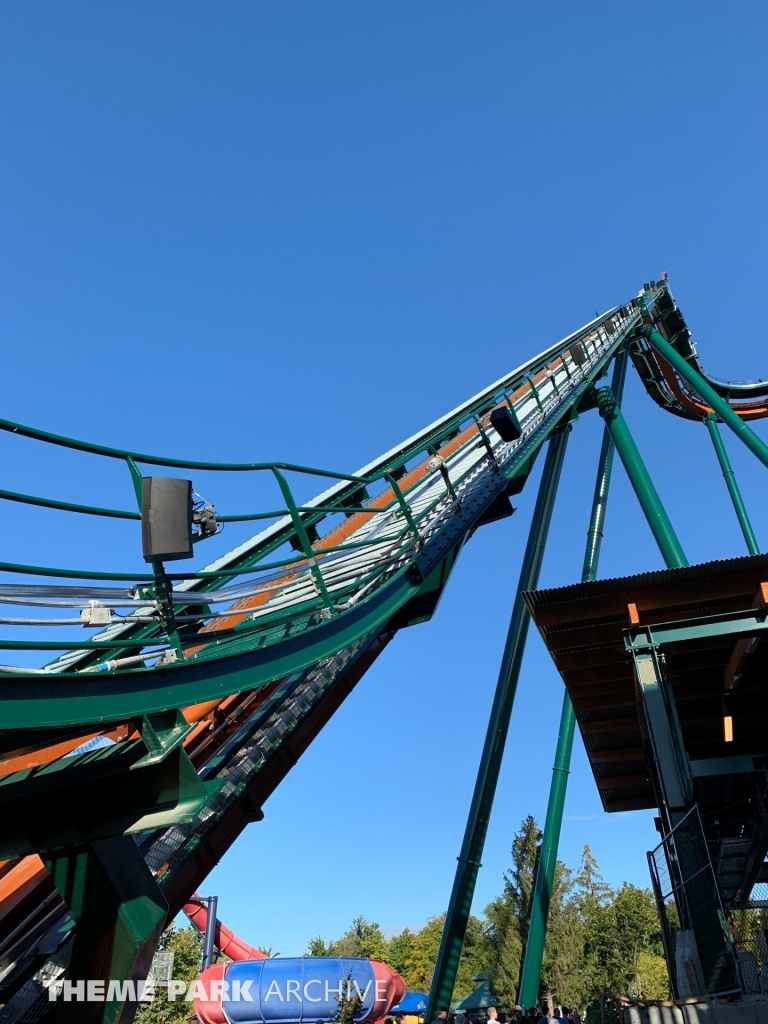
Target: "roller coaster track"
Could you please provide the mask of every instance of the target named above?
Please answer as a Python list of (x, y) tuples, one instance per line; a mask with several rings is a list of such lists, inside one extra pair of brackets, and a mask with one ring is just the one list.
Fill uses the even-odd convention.
[[(651, 307), (654, 322), (664, 337), (688, 363), (718, 394), (732, 404), (735, 411), (745, 420), (765, 417), (768, 413), (768, 402), (756, 400), (768, 396), (768, 381), (759, 380), (746, 382), (728, 381), (707, 374), (699, 364), (696, 350), (691, 341), (691, 334), (667, 287), (654, 295)], [(699, 420), (713, 409), (693, 394), (671, 365), (652, 347), (641, 339), (635, 339), (629, 348), (631, 358), (650, 396), (664, 409), (683, 418)], [(734, 403), (734, 399), (753, 399)]]
[[(216, 518), (220, 521), (267, 521), (263, 531), (198, 571), (172, 574), (155, 564), (151, 573), (104, 572), (0, 563), (16, 582), (0, 584), (0, 625), (32, 628), (43, 640), (0, 639), (6, 662), (21, 651), (62, 651), (44, 667), (0, 665), (0, 805), (0, 1004), (0, 1024), (42, 1021), (50, 1011), (44, 983), (65, 973), (78, 926), (54, 883), (50, 850), (75, 849), (115, 837), (132, 836), (173, 917), (181, 909), (247, 824), (262, 817), (261, 806), (398, 630), (431, 618), (459, 552), (476, 528), (512, 513), (509, 496), (521, 492), (543, 443), (595, 404), (593, 387), (619, 349), (626, 347), (651, 397), (674, 415), (700, 419), (712, 411), (638, 330), (652, 322), (682, 358), (701, 373), (685, 322), (664, 281), (646, 286), (637, 298), (609, 310), (353, 475), (281, 463), (215, 464), (169, 459), (81, 442), (0, 419), (0, 430), (124, 463), (140, 496), (141, 466), (267, 474), (276, 481), (284, 508)], [(705, 378), (744, 420), (768, 415), (768, 382), (733, 383)], [(138, 511), (96, 508), (0, 490), (0, 498), (81, 514), (140, 520)], [(61, 627), (80, 625), (95, 609), (109, 621), (89, 639), (60, 641)], [(290, 481), (309, 475), (333, 482), (316, 498), (302, 505), (295, 500)]]

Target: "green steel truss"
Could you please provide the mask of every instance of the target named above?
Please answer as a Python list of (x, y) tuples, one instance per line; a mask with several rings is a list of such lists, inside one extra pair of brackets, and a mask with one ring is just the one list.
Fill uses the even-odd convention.
[[(94, 445), (0, 419), (0, 430), (124, 464), (140, 501), (143, 468), (262, 474), (274, 480), (280, 507), (215, 517), (221, 522), (264, 522), (262, 532), (199, 570), (169, 572), (159, 563), (144, 573), (0, 563), (13, 582), (0, 585), (0, 626), (34, 626), (35, 640), (0, 638), (4, 663), (24, 652), (59, 652), (44, 666), (0, 664), (0, 754), (7, 757), (121, 724), (136, 738), (0, 777), (0, 858), (40, 852), (70, 909), (69, 928), (76, 924), (70, 971), (85, 970), (95, 941), (115, 945), (108, 978), (140, 975), (168, 908), (174, 914), (193, 886), (190, 864), (263, 777), (269, 775), (287, 744), (302, 743), (314, 717), (323, 721), (396, 631), (431, 616), (462, 546), (476, 527), (512, 512), (507, 496), (520, 492), (545, 441), (550, 448), (510, 628), (510, 634), (429, 1005), (450, 999), (515, 694), (529, 620), (519, 595), (536, 584), (569, 426), (582, 413), (597, 407), (607, 426), (584, 573), (595, 575), (614, 443), (669, 566), (688, 564), (618, 407), (621, 388), (599, 384), (615, 354), (628, 351), (653, 397), (678, 415), (690, 415), (690, 403), (658, 373), (657, 357), (673, 367), (682, 385), (711, 406), (706, 422), (750, 551), (757, 544), (716, 426), (719, 418), (766, 464), (768, 449), (732, 410), (728, 399), (764, 394), (758, 385), (727, 385), (702, 375), (666, 281), (646, 287), (639, 297), (606, 312), (353, 475), (280, 462), (232, 464), (195, 462)], [(214, 756), (195, 767), (183, 745), (190, 731), (181, 709), (255, 692), (264, 697)], [(540, 905), (526, 960), (528, 992), (537, 984), (573, 731), (565, 706), (542, 874), (536, 888)], [(138, 526), (141, 513), (0, 490), (0, 499), (76, 514), (134, 521)], [(76, 624), (89, 608), (109, 609), (110, 623), (86, 640), (58, 640), (59, 626)], [(490, 422), (491, 411), (508, 407), (522, 430), (518, 439), (504, 440)], [(292, 484), (300, 475), (330, 482), (312, 502), (297, 502)], [(129, 1020), (120, 1006), (106, 1004), (81, 1020)], [(744, 636), (755, 636), (761, 627), (744, 617)]]
[[(41, 670), (0, 667), (0, 695), (6, 728), (18, 729), (102, 723), (214, 699), (273, 681), (308, 667), (379, 629), (417, 594), (425, 581), (474, 527), (513, 480), (527, 476), (532, 460), (554, 426), (583, 400), (621, 342), (639, 322), (639, 311), (629, 307), (610, 311), (355, 475), (335, 473), (284, 463), (216, 464), (167, 459), (80, 442), (1, 420), (0, 429), (124, 462), (133, 474), (141, 463), (175, 469), (268, 473), (275, 478), (285, 503), (281, 509), (218, 517), (224, 521), (268, 518), (270, 525), (251, 540), (196, 572), (166, 573), (171, 585), (165, 593), (154, 575), (0, 563), (2, 570), (49, 579), (50, 583), (27, 585), (23, 599), (18, 597), (22, 584), (0, 589), (0, 602), (60, 603), (67, 594), (74, 615), (93, 600), (120, 610), (120, 617), (86, 641), (0, 639), (7, 661), (15, 649), (65, 651)], [(487, 422), (487, 412), (510, 399), (524, 433), (519, 440), (506, 444)], [(296, 504), (287, 477), (293, 472), (333, 479), (333, 485), (313, 502)], [(77, 513), (137, 518), (137, 512), (94, 508), (2, 491), (1, 496)], [(172, 645), (162, 615), (164, 604), (171, 604), (185, 656), (172, 662), (165, 653)], [(231, 628), (201, 632), (201, 627), (229, 614), (236, 601), (250, 601), (255, 606)], [(328, 543), (318, 529), (346, 523), (355, 527), (342, 532), (339, 543)], [(577, 345), (584, 355), (580, 366), (570, 353)], [(123, 668), (121, 659), (137, 659)], [(124, 588), (103, 586), (122, 581)]]

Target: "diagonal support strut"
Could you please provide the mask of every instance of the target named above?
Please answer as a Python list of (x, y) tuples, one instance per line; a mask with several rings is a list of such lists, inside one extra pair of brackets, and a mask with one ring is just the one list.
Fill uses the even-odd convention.
[(550, 439), (526, 548), (483, 750), (435, 968), (425, 1019), (430, 1022), (436, 1015), (436, 1008), (450, 1005), (499, 774), (527, 637), (530, 614), (520, 594), (537, 586), (567, 443), (569, 426)]

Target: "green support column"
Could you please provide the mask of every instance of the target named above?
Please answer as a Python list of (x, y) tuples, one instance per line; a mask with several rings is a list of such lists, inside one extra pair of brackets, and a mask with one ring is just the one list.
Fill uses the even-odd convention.
[[(552, 889), (559, 845), (575, 729), (575, 714), (567, 689), (564, 694), (552, 780), (535, 882), (530, 921), (519, 991), (519, 1001), (526, 1009), (537, 1002)], [(603, 433), (582, 575), (583, 583), (596, 578), (615, 448), (610, 432), (606, 426)], [(620, 402), (623, 393), (628, 357), (626, 351), (621, 351), (615, 360), (611, 390)]]
[(569, 427), (550, 439), (522, 566), (485, 741), (433, 977), (425, 1018), (428, 1023), (436, 1016), (437, 1007), (450, 1005), (499, 774), (531, 616), (520, 594), (537, 585), (567, 442)]
[(600, 413), (604, 420), (618, 451), (627, 474), (668, 568), (685, 566), (689, 564), (674, 530), (627, 426), (618, 403), (609, 386), (596, 389), (596, 396)]
[(87, 997), (89, 984), (93, 989), (90, 1001), (65, 1000), (60, 993), (55, 1016), (55, 1024), (119, 1024), (133, 1020), (137, 1002), (108, 999), (110, 981), (123, 982), (145, 980), (166, 919), (168, 907), (132, 836), (124, 836), (41, 854), (47, 869), (77, 923), (74, 944), (66, 975), (69, 984), (76, 992), (78, 986)]
[[(668, 567), (687, 565), (687, 560), (627, 427), (620, 409), (627, 364), (626, 351), (617, 356), (611, 388), (602, 388), (597, 391), (598, 406), (606, 424), (601, 450), (582, 575), (582, 581), (595, 580), (599, 556), (615, 447), (619, 452), (631, 482)], [(537, 1001), (549, 909), (559, 842), (575, 728), (575, 716), (568, 692), (564, 696), (552, 782), (535, 884), (530, 923), (520, 986), (519, 1000), (526, 1008)]]
[[(604, 430), (593, 499), (592, 511), (582, 572), (582, 582), (591, 581), (596, 578), (602, 540), (609, 488), (615, 451), (615, 446), (607, 426)], [(616, 357), (611, 384), (611, 389), (619, 404), (622, 400), (628, 362), (628, 353), (623, 349)]]
[(754, 555), (760, 552), (740, 491), (721, 436), (717, 424), (717, 417), (711, 413), (704, 416), (704, 421), (709, 431), (726, 484), (741, 528), (750, 554)]
[(768, 468), (768, 446), (733, 410), (730, 406), (673, 347), (663, 336), (650, 325), (646, 323), (641, 329), (641, 333), (649, 342), (678, 373), (698, 396), (708, 403), (716, 414)]

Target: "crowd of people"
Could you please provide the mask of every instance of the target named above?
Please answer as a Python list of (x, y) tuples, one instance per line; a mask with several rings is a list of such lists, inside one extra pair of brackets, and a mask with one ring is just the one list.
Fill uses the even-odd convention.
[[(440, 1008), (437, 1017), (431, 1024), (582, 1024), (582, 1018), (578, 1012), (559, 1005), (551, 1005), (544, 999), (540, 1006), (531, 1007), (527, 1010), (518, 1004), (514, 1006), (510, 1018), (493, 1007), (488, 1007), (486, 1011), (469, 1011), (450, 1014), (447, 1008)], [(395, 1024), (406, 1024), (404, 1016)]]

